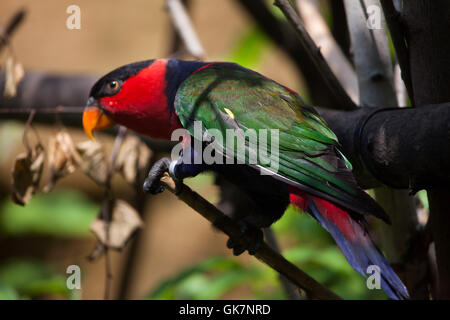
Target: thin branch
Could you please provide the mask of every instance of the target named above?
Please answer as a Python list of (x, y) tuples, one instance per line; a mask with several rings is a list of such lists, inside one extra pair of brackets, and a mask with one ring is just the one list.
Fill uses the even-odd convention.
[(166, 0), (166, 6), (170, 15), (172, 19), (173, 24), (178, 33), (182, 39), (189, 53), (195, 58), (200, 60), (204, 58), (205, 52), (193, 27), (188, 14), (187, 13), (183, 4), (180, 0)]
[(0, 27), (0, 53), (4, 46), (9, 44), (10, 43), (10, 39), (13, 34), (22, 23), (23, 22), (25, 17), (26, 17), (26, 10), (23, 8), (21, 8), (11, 17), (6, 26), (7, 27)]
[(297, 13), (288, 0), (276, 0), (274, 4), (279, 7), (290, 22), (294, 26), (301, 44), (312, 60), (317, 70), (321, 75), (332, 92), (340, 105), (348, 107), (348, 109), (353, 109), (357, 108), (355, 103), (348, 95), (332, 71), (322, 55), (319, 48), (316, 45), (308, 33), (302, 21)]
[[(170, 37), (168, 55), (169, 58), (180, 59), (185, 56), (189, 54), (177, 29), (174, 25), (173, 21), (174, 20), (170, 19), (170, 32), (169, 39)], [(192, 1), (188, 0), (181, 0), (184, 7), (188, 14), (192, 3)], [(167, 42), (165, 38), (165, 42)]]
[(409, 52), (407, 46), (405, 33), (404, 33), (401, 21), (401, 15), (396, 9), (392, 1), (393, 0), (380, 0), (385, 16), (389, 29), (391, 35), (392, 41), (394, 45), (397, 57), (401, 70), (401, 76), (403, 80), (405, 85), (412, 104), (414, 107), (414, 99), (412, 83), (410, 69)]
[[(318, 282), (309, 276), (270, 247), (267, 243), (263, 242), (254, 256), (258, 259), (283, 275), (293, 283), (307, 292), (313, 299), (327, 299), (336, 300), (341, 298)], [(225, 215), (217, 208), (187, 186), (183, 185), (182, 191), (177, 195), (179, 199), (183, 201), (226, 234), (231, 237), (235, 237), (241, 234), (239, 226), (230, 218)], [(171, 193), (175, 193), (175, 186), (173, 181), (167, 173), (160, 180)], [(247, 238), (251, 235), (245, 235)]]
[[(130, 299), (130, 290), (132, 287), (133, 279), (137, 265), (139, 262), (139, 250), (144, 239), (142, 230), (137, 230), (129, 245), (128, 244), (127, 256), (124, 262), (122, 275), (120, 282), (118, 296), (118, 300)], [(146, 175), (142, 174), (148, 170), (138, 170), (135, 185), (136, 194), (134, 200), (134, 206), (137, 212), (139, 212), (143, 220), (145, 226), (147, 221), (151, 218), (149, 214), (150, 213), (144, 214), (145, 205), (152, 199), (150, 197), (146, 197), (142, 187)], [(154, 152), (152, 153), (147, 169), (151, 168), (154, 164), (156, 159), (158, 158), (158, 154)], [(147, 250), (145, 254), (149, 254)], [(147, 228), (146, 232), (149, 232)]]
[(358, 83), (354, 68), (353, 67), (332, 35), (318, 7), (318, 0), (297, 0), (297, 9), (309, 34), (320, 49), (325, 59), (338, 80), (344, 88), (353, 101), (359, 101)]
[[(107, 244), (101, 244), (101, 252), (96, 250), (100, 250), (99, 247), (96, 247), (95, 251), (100, 252), (105, 257), (105, 277), (104, 296), (104, 300), (109, 300), (110, 296), (111, 287), (111, 283), (113, 278), (111, 268), (111, 264), (109, 252)], [(112, 202), (110, 198), (110, 190), (107, 188), (105, 191), (105, 195), (103, 200), (100, 214), (101, 218), (104, 222), (104, 226), (106, 238), (106, 242), (110, 241), (109, 240), (109, 228), (111, 216), (112, 206)]]
[(123, 141), (126, 135), (127, 131), (125, 127), (120, 126), (118, 134), (116, 136), (114, 143), (113, 148), (110, 155), (110, 161), (108, 169), (107, 176), (105, 184), (105, 193), (102, 205), (101, 214), (101, 218), (104, 222), (105, 238), (105, 242), (103, 245), (103, 251), (105, 258), (105, 275), (106, 273), (105, 282), (104, 299), (108, 300), (110, 296), (111, 286), (113, 276), (112, 275), (110, 258), (108, 245), (110, 237), (110, 225), (112, 210), (113, 200), (113, 196), (111, 188), (111, 181), (117, 156)]

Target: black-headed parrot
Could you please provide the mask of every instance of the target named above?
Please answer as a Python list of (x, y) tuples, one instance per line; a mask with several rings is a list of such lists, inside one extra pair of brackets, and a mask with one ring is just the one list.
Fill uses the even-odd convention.
[[(382, 289), (393, 299), (403, 299), (408, 297), (407, 290), (371, 238), (366, 227), (366, 216), (373, 215), (389, 223), (389, 218), (380, 206), (358, 186), (353, 177), (351, 165), (340, 150), (338, 139), (319, 114), (292, 90), (258, 73), (233, 63), (217, 62), (184, 61), (175, 59), (156, 59), (125, 65), (103, 76), (92, 88), (83, 117), (83, 125), (86, 132), (92, 139), (92, 131), (110, 127), (116, 123), (143, 135), (158, 139), (170, 140), (175, 129), (185, 129), (192, 142), (183, 144), (182, 157), (171, 161), (165, 158), (158, 162), (150, 172), (144, 188), (154, 194), (163, 190), (158, 180), (163, 171), (169, 171), (173, 177), (180, 181), (206, 170), (211, 170), (224, 177), (245, 194), (252, 203), (253, 210), (239, 213), (235, 218), (245, 226), (258, 229), (267, 227), (280, 218), (289, 204), (308, 213), (320, 223), (332, 236), (352, 267), (366, 277), (367, 268), (372, 265), (379, 266)], [(188, 161), (198, 157), (199, 151), (191, 146), (193, 141), (201, 141), (201, 153), (213, 143), (213, 156), (222, 155), (227, 161), (209, 163), (205, 161)], [(256, 249), (230, 240), (229, 244), (236, 254)], [(258, 157), (261, 148), (276, 160), (276, 166), (264, 157)], [(249, 130), (257, 133), (256, 139), (245, 135)], [(258, 134), (262, 130), (267, 130), (265, 140)], [(237, 134), (226, 137), (230, 130)], [(195, 123), (200, 123), (199, 130), (195, 130)], [(235, 137), (241, 137), (241, 146)]]

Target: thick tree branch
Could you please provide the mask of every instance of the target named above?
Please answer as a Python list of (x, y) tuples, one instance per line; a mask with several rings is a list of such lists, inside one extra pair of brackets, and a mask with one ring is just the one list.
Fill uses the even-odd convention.
[[(447, 186), (450, 178), (450, 147), (448, 133), (450, 129), (450, 103), (431, 106), (427, 109), (413, 108), (405, 108), (383, 109), (385, 111), (377, 112), (380, 108), (363, 108), (350, 112), (341, 112), (318, 108), (321, 114), (338, 137), (344, 151), (354, 166), (354, 173), (360, 185), (364, 188), (379, 186), (378, 180), (397, 188), (411, 188), (416, 191), (431, 186)], [(360, 129), (363, 123), (372, 113), (373, 115), (367, 121), (360, 135)], [(373, 175), (369, 175), (363, 168), (362, 161)]]
[[(410, 62), (413, 94), (417, 106), (439, 103), (450, 100), (450, 92), (448, 85), (450, 78), (450, 33), (446, 32), (450, 26), (450, 2), (446, 0), (435, 0), (431, 1), (421, 0), (414, 1), (404, 1), (402, 14), (405, 24)], [(450, 221), (450, 204), (449, 200), (450, 194), (448, 183), (449, 177), (443, 172), (447, 179), (447, 183), (439, 186), (431, 186), (427, 189), (430, 206), (430, 220), (431, 230), (435, 246), (436, 258), (439, 274), (439, 285), (437, 298), (444, 299), (450, 299), (450, 243), (449, 239)], [(440, 128), (447, 136), (447, 140), (441, 146), (445, 153), (449, 148), (449, 128), (445, 125)], [(431, 107), (427, 107), (423, 112), (432, 112)], [(429, 161), (435, 161), (431, 156)]]
[[(303, 289), (314, 299), (328, 299), (335, 300), (341, 298), (303, 272), (264, 242), (263, 242), (254, 256), (277, 271), (299, 287)], [(231, 237), (236, 237), (241, 234), (240, 227), (230, 218), (225, 215), (216, 207), (203, 198), (197, 193), (193, 191), (187, 186), (183, 185), (182, 191), (176, 196), (199, 213), (226, 234)], [(173, 180), (166, 174), (161, 180), (168, 190), (175, 193), (175, 186)]]

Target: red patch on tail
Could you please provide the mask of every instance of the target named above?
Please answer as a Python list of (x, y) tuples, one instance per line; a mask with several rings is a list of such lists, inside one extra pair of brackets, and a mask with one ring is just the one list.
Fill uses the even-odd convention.
[(314, 204), (319, 212), (325, 219), (334, 223), (347, 239), (352, 240), (355, 235), (355, 231), (352, 225), (353, 222), (351, 216), (347, 212), (336, 205), (326, 200), (310, 195), (303, 191), (297, 188), (289, 186), (290, 196), (290, 203), (298, 208), (306, 211), (308, 208), (308, 197), (310, 201), (314, 201)]
[(301, 210), (306, 211), (308, 208), (308, 202), (303, 191), (297, 188), (290, 186), (289, 185), (290, 199), (290, 203), (295, 207)]

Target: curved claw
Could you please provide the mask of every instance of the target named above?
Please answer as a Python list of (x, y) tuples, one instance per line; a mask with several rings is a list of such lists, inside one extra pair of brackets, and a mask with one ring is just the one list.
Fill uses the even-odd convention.
[(179, 195), (182, 191), (183, 184), (182, 181), (174, 176), (173, 169), (176, 164), (176, 161), (172, 161), (168, 158), (164, 157), (166, 158), (162, 158), (155, 163), (150, 170), (148, 175), (144, 182), (143, 187), (144, 192), (149, 193), (155, 195), (164, 191), (165, 189), (160, 180), (164, 174), (164, 173), (168, 172), (172, 178), (175, 183), (175, 195)]
[(171, 161), (169, 158), (162, 158), (156, 162), (150, 170), (148, 175), (144, 182), (143, 187), (144, 192), (154, 194), (154, 195), (163, 192), (164, 188), (160, 182), (161, 178), (165, 172), (168, 172)]

